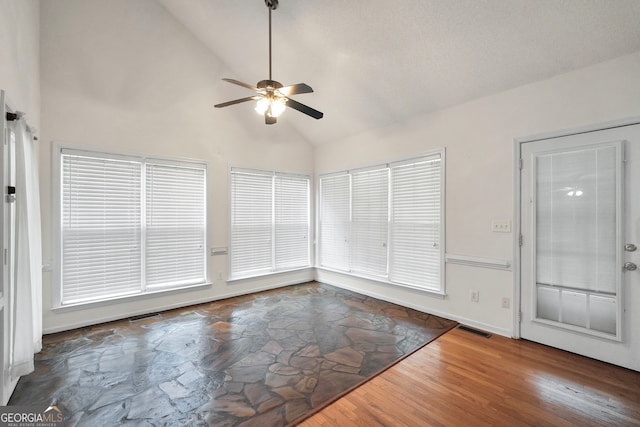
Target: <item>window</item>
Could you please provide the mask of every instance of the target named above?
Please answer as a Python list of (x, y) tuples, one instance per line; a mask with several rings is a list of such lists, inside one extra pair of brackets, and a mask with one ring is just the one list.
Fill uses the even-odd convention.
[(390, 268), (389, 277), (392, 282), (415, 286), (441, 292), (443, 254), (442, 241), (442, 172), (440, 156), (391, 166), (391, 201)]
[(166, 289), (171, 289), (206, 283), (206, 194), (205, 190), (206, 168), (204, 164), (156, 160), (67, 149), (61, 149), (61, 216), (60, 303), (65, 305), (96, 301)]
[(387, 276), (387, 254), (389, 211), (389, 168), (385, 167), (371, 170), (358, 171), (351, 174), (352, 180), (351, 203), (351, 227), (350, 268), (352, 272), (383, 276)]
[(440, 293), (444, 292), (442, 269), (444, 254), (442, 242), (443, 228), (443, 201), (442, 185), (443, 179), (442, 152), (430, 156), (363, 169), (322, 176), (320, 178), (319, 233), (318, 266), (360, 275), (393, 283)]
[(145, 247), (146, 283), (148, 287), (177, 287), (205, 281), (205, 265), (206, 259), (205, 246), (205, 169), (201, 167), (188, 167), (176, 165), (169, 162), (146, 161), (146, 222)]
[(310, 267), (310, 245), (309, 241), (310, 221), (310, 178), (306, 176), (232, 168), (230, 175), (231, 212), (230, 267), (231, 278), (235, 279), (306, 267)]
[(350, 215), (350, 188), (351, 176), (347, 173), (330, 176), (320, 177), (320, 216), (319, 239), (320, 243), (319, 260), (320, 265), (334, 268), (340, 270), (349, 270), (349, 261)]

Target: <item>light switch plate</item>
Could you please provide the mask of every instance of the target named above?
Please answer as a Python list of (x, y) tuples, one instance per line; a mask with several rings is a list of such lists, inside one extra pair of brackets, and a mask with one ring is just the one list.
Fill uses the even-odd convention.
[(511, 231), (511, 221), (507, 219), (494, 219), (491, 223), (491, 230), (494, 232), (510, 233)]

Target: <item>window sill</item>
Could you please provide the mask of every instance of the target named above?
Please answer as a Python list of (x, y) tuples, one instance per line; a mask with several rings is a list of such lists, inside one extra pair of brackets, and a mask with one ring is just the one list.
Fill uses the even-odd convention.
[(317, 270), (341, 274), (348, 276), (364, 279), (376, 282), (395, 287), (399, 287), (414, 290), (436, 298), (443, 299), (447, 298), (447, 294), (443, 290), (442, 292), (411, 285), (393, 282), (379, 277), (363, 274), (350, 272), (326, 267), (316, 266)]
[(141, 293), (131, 294), (119, 296), (107, 299), (70, 304), (55, 306), (51, 309), (53, 312), (62, 313), (71, 311), (82, 310), (115, 304), (130, 302), (143, 299), (150, 297), (171, 295), (186, 292), (201, 290), (212, 287), (211, 283), (207, 282), (205, 283), (197, 284), (178, 288), (164, 289), (158, 289)]

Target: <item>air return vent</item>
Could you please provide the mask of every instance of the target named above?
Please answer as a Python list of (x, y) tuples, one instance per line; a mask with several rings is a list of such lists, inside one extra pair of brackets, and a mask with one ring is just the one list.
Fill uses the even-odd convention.
[(461, 325), (457, 327), (459, 329), (466, 332), (476, 335), (486, 338), (490, 338), (491, 336), (492, 335), (483, 331), (472, 328), (464, 325)]
[(161, 317), (159, 313), (150, 313), (152, 314), (147, 314), (136, 316), (130, 317), (129, 320), (130, 322), (134, 322), (151, 319), (157, 318)]

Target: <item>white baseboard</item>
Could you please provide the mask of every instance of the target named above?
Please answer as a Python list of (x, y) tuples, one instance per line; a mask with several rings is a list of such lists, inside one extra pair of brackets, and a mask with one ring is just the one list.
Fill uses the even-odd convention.
[[(301, 280), (298, 278), (290, 280), (283, 281), (273, 284), (254, 288), (249, 291), (245, 290), (242, 291), (230, 292), (210, 298), (203, 298), (179, 303), (160, 306), (148, 309), (116, 314), (96, 319), (92, 319), (62, 326), (44, 329), (42, 334), (50, 334), (123, 319), (131, 317), (138, 316), (206, 303), (267, 290), (303, 283), (315, 279)], [(316, 280), (333, 286), (369, 296), (378, 299), (455, 321), (479, 329), (492, 333), (510, 338), (513, 337), (512, 331), (487, 324), (446, 312), (430, 309), (414, 304), (374, 292), (367, 291), (360, 288), (346, 285), (337, 281), (325, 278), (319, 281), (316, 277)]]
[(148, 309), (117, 314), (103, 317), (98, 319), (94, 318), (86, 321), (82, 321), (57, 327), (43, 329), (43, 335), (56, 333), (99, 324), (125, 319), (131, 317), (144, 315), (206, 303), (217, 301), (225, 299), (254, 293), (278, 288), (307, 282), (314, 279), (310, 277), (308, 280), (292, 279), (294, 280), (285, 281), (241, 291), (231, 292), (209, 298), (204, 298), (172, 304), (158, 306)]
[(19, 378), (15, 379), (10, 379), (9, 377), (8, 381), (7, 379), (8, 383), (3, 385), (2, 396), (2, 401), (1, 405), (6, 406), (16, 387), (19, 380)]
[(399, 300), (374, 292), (367, 291), (360, 288), (346, 285), (337, 281), (324, 279), (320, 280), (316, 279), (320, 282), (325, 283), (340, 288), (369, 296), (381, 300), (396, 304), (402, 306), (414, 309), (418, 311), (430, 314), (451, 320), (488, 332), (510, 338), (512, 338), (512, 333), (509, 329), (500, 328), (487, 324), (452, 314), (431, 309), (425, 309), (424, 307)]

